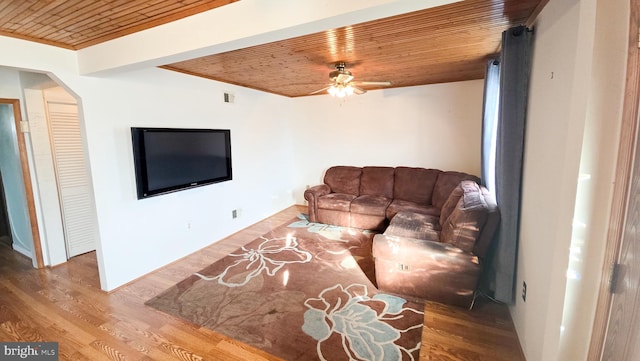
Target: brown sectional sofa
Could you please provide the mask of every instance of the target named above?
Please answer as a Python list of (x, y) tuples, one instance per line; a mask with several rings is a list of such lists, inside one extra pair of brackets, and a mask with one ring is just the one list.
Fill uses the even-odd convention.
[(308, 202), (310, 222), (314, 222), (380, 231), (374, 238), (373, 250), (377, 285), (382, 291), (418, 298), (465, 306), (471, 304), (482, 270), (482, 265), (499, 221), (499, 213), (495, 201), (486, 189), (480, 185), (477, 177), (466, 173), (407, 167), (363, 167), (337, 166), (327, 169), (324, 178), (324, 183), (307, 189), (304, 195)]
[(458, 172), (447, 172), (435, 169), (403, 167), (368, 167), (334, 166), (326, 171), (323, 184), (305, 190), (304, 197), (308, 201), (310, 221), (314, 222), (381, 231), (385, 229), (390, 219), (398, 212), (404, 210), (416, 213), (438, 216), (443, 205), (450, 193), (461, 181), (466, 179), (480, 182), (476, 176)]

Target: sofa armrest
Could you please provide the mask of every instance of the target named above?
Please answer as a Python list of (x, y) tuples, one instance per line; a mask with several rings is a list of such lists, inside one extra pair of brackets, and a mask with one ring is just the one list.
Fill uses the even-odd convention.
[(375, 262), (376, 279), (380, 290), (414, 297), (463, 306), (469, 306), (476, 289), (482, 268), (478, 257), (449, 244), (405, 237), (396, 237), (379, 234), (374, 237), (373, 246), (373, 254)]
[(318, 198), (324, 195), (331, 193), (331, 190), (329, 186), (325, 184), (321, 184), (309, 188), (305, 190), (304, 195), (305, 200), (307, 200), (308, 204), (309, 222), (317, 222), (317, 208)]

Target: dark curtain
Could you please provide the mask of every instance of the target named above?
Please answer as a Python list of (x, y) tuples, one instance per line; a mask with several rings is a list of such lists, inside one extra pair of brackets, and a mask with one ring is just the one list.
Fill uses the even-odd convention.
[[(495, 187), (494, 191), (501, 215), (501, 221), (492, 252), (489, 257), (485, 283), (498, 301), (513, 303), (515, 299), (515, 287), (520, 217), (520, 206), (525, 130), (525, 124), (533, 33), (524, 26), (519, 26), (503, 32), (500, 59), (500, 78), (498, 108), (498, 121), (495, 139)], [(485, 147), (483, 136), (483, 152)]]

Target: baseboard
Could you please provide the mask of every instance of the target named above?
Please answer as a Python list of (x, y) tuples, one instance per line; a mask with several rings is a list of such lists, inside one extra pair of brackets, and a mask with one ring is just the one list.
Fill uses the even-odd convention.
[(32, 252), (22, 247), (18, 244), (14, 242), (12, 245), (13, 250), (17, 251), (18, 252), (31, 259), (33, 259), (32, 254)]

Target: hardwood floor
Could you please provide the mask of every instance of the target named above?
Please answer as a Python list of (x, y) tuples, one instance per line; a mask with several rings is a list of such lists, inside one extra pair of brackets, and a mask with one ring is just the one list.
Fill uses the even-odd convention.
[[(305, 207), (294, 206), (204, 249), (145, 276), (110, 293), (100, 291), (95, 253), (91, 253), (75, 257), (64, 265), (40, 270), (32, 269), (31, 260), (0, 244), (0, 341), (59, 341), (60, 360), (226, 360), (278, 360), (278, 358), (219, 334), (165, 314), (144, 305), (145, 301), (191, 274), (287, 221), (299, 213), (307, 211)], [(425, 322), (420, 360), (524, 361), (507, 308), (481, 299), (471, 311), (429, 302), (425, 308)]]

